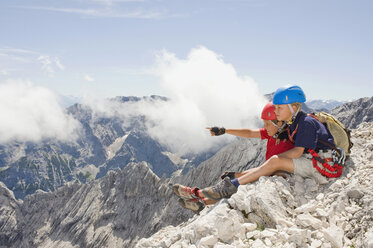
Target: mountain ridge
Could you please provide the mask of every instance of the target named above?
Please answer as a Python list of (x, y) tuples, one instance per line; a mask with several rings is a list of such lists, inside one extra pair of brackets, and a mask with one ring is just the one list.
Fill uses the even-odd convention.
[[(14, 193), (17, 198), (23, 198), (39, 189), (46, 191), (52, 191), (70, 181), (77, 179), (83, 182), (102, 177), (110, 170), (116, 170), (124, 168), (130, 162), (146, 161), (160, 178), (164, 175), (169, 178), (176, 170), (195, 167), (200, 162), (212, 156), (218, 147), (213, 151), (201, 153), (197, 156), (187, 156), (179, 159), (185, 159), (181, 164), (174, 163), (170, 156), (178, 157), (148, 134), (145, 125), (144, 117), (139, 113), (124, 119), (114, 115), (109, 117), (104, 114), (98, 113), (86, 105), (80, 104), (75, 104), (67, 109), (68, 114), (73, 116), (82, 126), (77, 140), (70, 142), (61, 142), (49, 139), (39, 143), (27, 142), (11, 142), (0, 146), (0, 181), (4, 182)], [(123, 104), (142, 101), (167, 101), (167, 98), (159, 96), (150, 96), (148, 97), (117, 97), (110, 100), (112, 104)]]
[[(0, 229), (4, 236), (0, 238), (0, 245), (6, 245), (10, 247), (72, 247), (77, 245), (81, 247), (123, 247), (133, 247), (140, 238), (149, 236), (163, 227), (170, 225), (178, 225), (191, 217), (192, 213), (184, 211), (174, 199), (171, 185), (176, 181), (188, 184), (197, 183), (201, 185), (212, 183), (208, 177), (213, 176), (216, 180), (224, 168), (242, 170), (259, 164), (264, 157), (264, 143), (245, 139), (240, 139), (225, 147), (213, 157), (201, 164), (196, 171), (192, 169), (184, 175), (180, 174), (172, 178), (160, 178), (152, 171), (146, 162), (132, 163), (118, 171), (111, 171), (103, 177), (94, 181), (83, 183), (78, 181), (70, 182), (53, 192), (46, 192), (39, 190), (34, 194), (26, 196), (24, 200), (16, 200), (13, 194), (4, 184), (0, 182)], [(232, 161), (234, 164), (226, 164), (226, 161)], [(259, 149), (251, 149), (257, 145)], [(201, 175), (195, 178), (196, 173)]]
[(309, 107), (316, 110), (325, 109), (328, 111), (329, 111), (344, 104), (348, 102), (349, 101), (344, 101), (330, 100), (332, 99), (326, 100), (320, 100), (314, 99), (316, 100), (309, 100), (306, 102)]

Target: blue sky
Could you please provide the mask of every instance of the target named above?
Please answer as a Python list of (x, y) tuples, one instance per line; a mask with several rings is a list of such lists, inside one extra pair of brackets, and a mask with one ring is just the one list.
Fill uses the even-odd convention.
[(308, 98), (347, 100), (373, 95), (373, 2), (369, 0), (312, 0), (288, 0), (205, 0), (201, 1), (157, 0), (0, 0), (0, 83), (16, 80), (26, 80), (54, 91), (58, 94), (80, 96), (87, 94), (95, 94), (105, 96), (166, 94), (160, 85), (158, 77), (152, 73), (158, 53), (165, 50), (184, 60), (192, 49), (202, 46), (220, 55), (224, 62), (232, 65), (239, 76), (253, 78), (262, 93), (268, 93), (285, 84), (296, 83), (303, 87)]

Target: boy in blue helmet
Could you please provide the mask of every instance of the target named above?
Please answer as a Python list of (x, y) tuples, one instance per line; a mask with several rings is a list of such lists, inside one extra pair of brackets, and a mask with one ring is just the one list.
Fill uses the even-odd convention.
[(274, 155), (266, 161), (259, 167), (250, 169), (250, 172), (232, 180), (227, 176), (223, 180), (214, 186), (198, 190), (195, 195), (202, 198), (205, 197), (215, 200), (229, 197), (237, 191), (238, 186), (253, 182), (257, 180), (262, 176), (269, 176), (278, 171), (284, 171), (304, 177), (314, 178), (317, 183), (324, 184), (328, 182), (327, 177), (339, 177), (342, 171), (342, 167), (339, 163), (335, 163), (332, 147), (335, 147), (333, 137), (326, 127), (314, 117), (306, 114), (301, 111), (301, 103), (305, 102), (306, 98), (304, 92), (299, 86), (293, 85), (289, 85), (280, 88), (275, 92), (273, 100), (276, 116), (278, 120), (287, 122), (289, 126), (288, 131), (288, 137), (294, 144), (294, 148), (277, 155)]
[[(210, 132), (212, 136), (218, 136), (226, 133), (235, 136), (247, 138), (259, 138), (267, 140), (266, 153), (265, 158), (268, 159), (274, 155), (284, 152), (293, 148), (294, 144), (288, 140), (287, 141), (286, 124), (282, 121), (278, 121), (276, 117), (274, 104), (269, 103), (264, 106), (262, 111), (261, 118), (264, 124), (264, 128), (258, 129), (228, 129), (215, 127), (211, 128), (212, 127), (207, 128)], [(217, 200), (197, 196), (199, 188), (193, 188), (179, 184), (175, 184), (173, 188), (175, 194), (180, 197), (179, 202), (183, 207), (198, 213), (207, 205), (215, 204)], [(243, 172), (225, 172), (220, 178), (224, 180), (225, 177), (232, 179), (240, 177), (245, 174), (250, 173), (250, 169)], [(283, 173), (277, 172), (273, 174), (283, 176), (287, 176)]]

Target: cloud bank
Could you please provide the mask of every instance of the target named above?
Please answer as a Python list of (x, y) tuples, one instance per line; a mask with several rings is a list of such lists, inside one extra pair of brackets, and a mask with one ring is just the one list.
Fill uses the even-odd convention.
[(62, 107), (58, 104), (58, 97), (51, 91), (43, 87), (36, 86), (29, 82), (19, 81), (8, 81), (4, 83), (0, 83), (0, 114), (1, 118), (0, 127), (0, 143), (4, 143), (14, 141), (26, 142), (25, 141), (39, 142), (45, 139), (56, 139), (60, 141), (73, 141), (77, 136), (77, 131), (80, 127), (78, 122), (70, 116), (66, 114)]
[[(167, 147), (172, 151), (181, 155), (204, 152), (214, 147), (230, 141), (233, 137), (229, 135), (218, 137), (211, 137), (206, 127), (217, 126), (223, 126), (227, 128), (257, 128), (257, 120), (262, 108), (266, 102), (253, 79), (238, 75), (233, 66), (225, 62), (221, 56), (206, 48), (200, 47), (191, 50), (186, 59), (180, 58), (167, 51), (163, 51), (158, 54), (152, 72), (158, 79), (168, 101), (156, 100), (150, 98), (137, 102), (128, 102), (124, 103), (105, 99), (89, 98), (82, 102), (93, 108), (97, 117), (120, 117), (125, 127), (130, 117), (144, 115), (144, 124), (149, 135)], [(13, 140), (38, 142), (44, 139), (56, 139), (60, 141), (69, 141), (75, 138), (79, 129), (79, 122), (69, 116), (59, 104), (58, 97), (51, 91), (43, 87), (36, 86), (29, 82), (19, 81), (9, 81), (0, 84), (0, 115), (3, 119), (0, 123), (0, 143), (5, 143)], [(42, 58), (48, 67), (50, 58)]]
[(227, 128), (256, 128), (256, 121), (266, 101), (252, 78), (239, 76), (232, 65), (225, 62), (221, 56), (206, 48), (200, 47), (190, 51), (186, 59), (177, 58), (174, 54), (164, 51), (159, 54), (152, 72), (158, 76), (160, 84), (170, 101), (143, 101), (135, 103), (124, 103), (128, 106), (118, 106), (114, 103), (95, 100), (89, 105), (100, 114), (121, 116), (124, 120), (128, 117), (137, 113), (145, 116), (148, 133), (162, 144), (167, 146), (174, 152), (181, 154), (202, 152), (229, 140), (233, 136), (227, 135), (212, 138), (206, 127), (217, 126), (223, 126)]
[(259, 91), (256, 83), (251, 78), (239, 76), (232, 65), (224, 62), (222, 57), (207, 48), (202, 47), (191, 50), (186, 59), (177, 58), (174, 54), (164, 51), (159, 55), (155, 69), (155, 73), (159, 76), (161, 85), (171, 99), (169, 103), (156, 109), (149, 111), (148, 116), (157, 124), (149, 129), (149, 133), (162, 143), (178, 149), (182, 152), (195, 152), (208, 150), (218, 142), (222, 142), (229, 136), (221, 137), (211, 137), (205, 127), (218, 126), (223, 126), (227, 128), (234, 128), (255, 127), (255, 120), (266, 101)]

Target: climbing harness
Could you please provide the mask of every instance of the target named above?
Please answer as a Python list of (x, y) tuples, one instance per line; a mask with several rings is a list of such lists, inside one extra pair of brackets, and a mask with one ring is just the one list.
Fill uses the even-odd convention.
[[(329, 158), (322, 159), (317, 152), (311, 149), (308, 149), (308, 151), (311, 155), (312, 157), (313, 167), (316, 169), (323, 175), (330, 178), (335, 178), (340, 177), (343, 171), (343, 165), (339, 163), (339, 159), (335, 161), (334, 155), (333, 153), (333, 157)], [(327, 162), (333, 162), (333, 165), (331, 165)], [(322, 166), (321, 168), (318, 164), (318, 161)]]
[[(334, 145), (320, 139), (318, 139), (318, 143), (319, 142), (331, 148), (332, 150), (332, 157), (322, 159), (316, 151), (312, 149), (308, 149), (307, 152), (312, 156), (312, 160), (314, 168), (323, 175), (327, 177), (332, 178), (340, 177), (343, 171), (343, 166), (345, 162), (346, 157), (344, 149), (334, 146)], [(291, 142), (295, 143), (294, 139), (294, 135), (295, 135), (298, 129), (298, 123), (295, 129), (291, 134), (290, 128), (287, 129), (288, 133), (288, 137)], [(311, 116), (318, 120), (320, 120), (316, 116), (309, 114)], [(333, 162), (333, 165), (330, 165), (329, 162)], [(321, 165), (319, 167), (318, 163)]]

